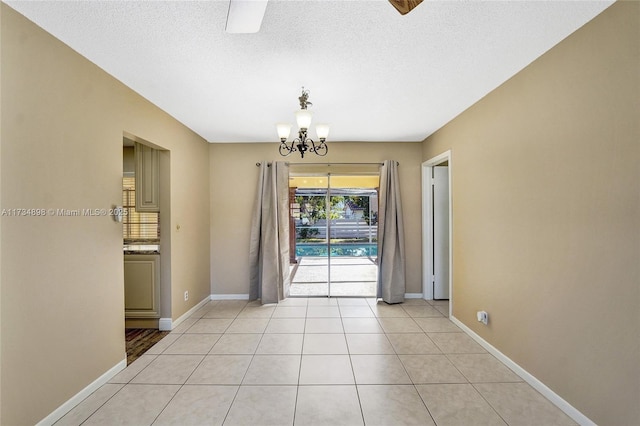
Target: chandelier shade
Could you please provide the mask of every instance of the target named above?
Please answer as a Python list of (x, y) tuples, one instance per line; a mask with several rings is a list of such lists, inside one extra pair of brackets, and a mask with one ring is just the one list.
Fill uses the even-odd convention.
[(299, 129), (307, 129), (310, 127), (312, 118), (312, 113), (305, 109), (294, 112), (297, 124)]
[(277, 127), (278, 136), (281, 140), (284, 139), (288, 139), (290, 134), (292, 125), (288, 123), (280, 123), (276, 125)]
[(316, 127), (316, 132), (317, 136), (321, 141), (325, 140), (328, 136), (329, 130), (329, 125), (327, 124), (317, 124)]

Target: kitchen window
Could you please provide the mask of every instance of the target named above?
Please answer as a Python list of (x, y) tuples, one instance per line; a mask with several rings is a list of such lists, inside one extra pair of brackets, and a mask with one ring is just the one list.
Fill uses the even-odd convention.
[(136, 212), (135, 207), (135, 176), (124, 176), (123, 179), (123, 238), (125, 244), (138, 243), (159, 243), (160, 238), (159, 213)]

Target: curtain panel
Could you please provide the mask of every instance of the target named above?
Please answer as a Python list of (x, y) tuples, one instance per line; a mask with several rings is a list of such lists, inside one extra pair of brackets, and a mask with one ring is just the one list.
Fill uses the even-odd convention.
[(263, 161), (260, 165), (258, 184), (251, 226), (250, 248), (249, 255), (250, 277), (250, 300), (261, 299), (262, 304), (275, 303), (289, 296), (289, 212), (288, 165), (284, 162), (278, 162), (268, 163)]
[(381, 169), (379, 199), (378, 226), (378, 262), (379, 266), (377, 296), (389, 304), (404, 302), (405, 288), (406, 284), (404, 234), (402, 207), (397, 169), (398, 165), (396, 161), (385, 160)]

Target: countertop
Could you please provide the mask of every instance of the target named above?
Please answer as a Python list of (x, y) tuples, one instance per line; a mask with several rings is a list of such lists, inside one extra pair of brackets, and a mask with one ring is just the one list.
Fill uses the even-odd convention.
[(129, 244), (123, 246), (123, 250), (124, 254), (129, 255), (134, 255), (138, 254), (141, 255), (160, 254), (159, 249), (159, 244), (150, 244), (146, 245), (142, 244)]

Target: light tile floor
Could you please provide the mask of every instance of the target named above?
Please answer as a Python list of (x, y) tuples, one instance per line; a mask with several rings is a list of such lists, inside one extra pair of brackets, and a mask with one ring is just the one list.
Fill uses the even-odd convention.
[(170, 425), (472, 425), (573, 425), (573, 421), (448, 320), (447, 302), (408, 300), (403, 304), (390, 306), (372, 299), (289, 298), (276, 306), (243, 301), (212, 301), (198, 311), (137, 360), (86, 399), (59, 421), (57, 425)]

